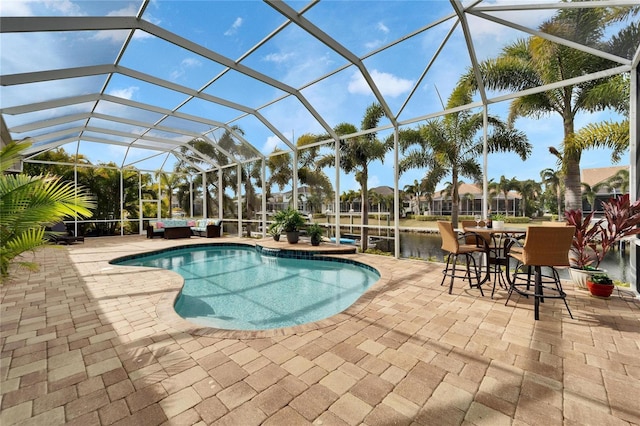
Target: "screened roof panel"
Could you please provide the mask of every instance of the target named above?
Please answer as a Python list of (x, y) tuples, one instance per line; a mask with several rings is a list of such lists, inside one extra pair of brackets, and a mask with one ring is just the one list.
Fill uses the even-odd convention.
[(297, 89), (309, 82), (317, 79), (337, 68), (348, 64), (347, 60), (329, 48), (323, 43), (296, 25), (288, 25), (267, 43), (260, 47), (246, 59), (242, 63), (282, 82)]
[(105, 64), (113, 63), (128, 32), (120, 30), (112, 31), (95, 31), (35, 32), (3, 34), (0, 44), (3, 51), (0, 62), (3, 74), (13, 74)]
[(89, 94), (95, 94), (99, 93), (106, 80), (106, 75), (99, 75), (94, 76), (45, 81), (9, 86), (2, 86), (0, 89), (0, 97), (2, 97), (2, 108), (23, 105), (24, 101), (23, 95), (25, 90), (33, 94), (32, 102), (44, 102), (53, 99), (60, 99)]
[(110, 83), (110, 89), (107, 94), (117, 97), (159, 107), (164, 109), (171, 110), (181, 103), (186, 98), (185, 94), (126, 76), (115, 74)]
[(230, 101), (255, 109), (273, 100), (286, 94), (283, 90), (273, 87), (266, 83), (241, 73), (230, 69), (203, 91), (213, 96), (224, 98)]
[[(224, 70), (223, 66), (195, 53), (149, 34), (144, 37), (138, 37), (133, 40), (126, 50), (119, 64), (124, 66), (169, 82), (185, 86), (193, 90), (199, 90), (216, 75)], [(157, 62), (157, 52), (162, 52), (163, 61)]]
[(96, 105), (95, 112), (109, 116), (115, 116), (124, 119), (124, 118), (146, 123), (150, 125), (163, 117), (162, 113), (157, 112), (142, 108), (120, 104), (120, 103), (102, 100)]
[(304, 16), (315, 24), (326, 33), (332, 35), (335, 40), (359, 57), (363, 56), (370, 52), (451, 14), (452, 10), (449, 2), (433, 1), (427, 2), (423, 1), (403, 2), (403, 14), (394, 13), (395, 8), (392, 2), (370, 1), (346, 1), (344, 2), (320, 2), (310, 9)]
[[(586, 53), (594, 72), (623, 73), (637, 67), (640, 43), (636, 35), (618, 57), (611, 55), (612, 44), (594, 44), (594, 32), (581, 39), (539, 26), (557, 13), (576, 14), (586, 7), (608, 3), (527, 0), (373, 1), (292, 1), (282, 2), (198, 1), (28, 1), (4, 1), (0, 6), (0, 111), (14, 140), (37, 135), (35, 150), (80, 140), (82, 149), (98, 149), (117, 139), (118, 164), (122, 163), (127, 146), (142, 134), (150, 139), (142, 142), (150, 154), (176, 149), (176, 143), (210, 133), (214, 144), (224, 143), (224, 122), (241, 128), (238, 134), (257, 151), (267, 155), (276, 147), (291, 150), (290, 142), (303, 133), (328, 133), (337, 123), (348, 122), (359, 127), (365, 108), (374, 102), (381, 103), (393, 117), (380, 120), (383, 126), (396, 121), (394, 116), (402, 111), (397, 124), (416, 123), (442, 112), (438, 91), (445, 103), (461, 75), (480, 61), (495, 57), (507, 44), (536, 35), (573, 58), (573, 51)], [(636, 0), (615, 0), (607, 12), (633, 10), (619, 22), (619, 29), (638, 19)], [(541, 84), (557, 88), (569, 84), (564, 76), (553, 76)], [(489, 104), (499, 95), (508, 100), (512, 93), (486, 91)], [(177, 157), (169, 155), (160, 164), (171, 169)], [(609, 36), (616, 33), (616, 24), (606, 31)], [(473, 100), (484, 99), (479, 91)], [(91, 131), (77, 131), (89, 125)], [(589, 79), (581, 75), (568, 78)], [(540, 82), (523, 88), (535, 88)]]

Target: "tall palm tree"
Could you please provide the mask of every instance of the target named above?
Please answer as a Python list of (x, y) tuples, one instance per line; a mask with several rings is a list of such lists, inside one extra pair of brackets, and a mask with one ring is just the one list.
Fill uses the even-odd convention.
[[(375, 132), (344, 140), (340, 140), (340, 168), (346, 173), (355, 172), (355, 178), (361, 188), (361, 242), (363, 251), (368, 249), (368, 204), (367, 200), (368, 190), (368, 169), (371, 162), (377, 160), (384, 161), (385, 153), (391, 148), (390, 144), (379, 141)], [(384, 110), (380, 104), (374, 103), (367, 108), (361, 123), (360, 130), (368, 130), (376, 128), (384, 115)], [(357, 134), (358, 130), (354, 125), (347, 123), (340, 123), (333, 129), (338, 135)], [(328, 155), (318, 159), (318, 167), (332, 166), (335, 161), (335, 155)]]
[[(592, 137), (594, 132), (575, 132), (574, 121), (579, 112), (594, 112), (609, 108), (624, 114), (628, 107), (628, 77), (620, 75), (609, 78), (570, 85), (545, 92), (523, 96), (513, 101), (510, 107), (509, 121), (513, 123), (520, 116), (539, 118), (555, 113), (562, 117), (564, 134), (561, 149), (551, 147), (550, 152), (557, 156), (562, 166), (565, 185), (565, 201), (567, 209), (577, 209), (581, 206), (580, 165), (581, 152), (585, 149), (596, 146), (607, 146), (620, 153), (621, 147), (628, 146), (628, 134), (620, 131), (625, 125), (613, 126), (618, 129), (604, 138)], [(523, 40), (519, 40), (503, 49), (500, 57), (481, 62), (481, 73), (485, 86), (490, 90), (507, 90), (518, 91), (577, 77), (612, 67), (613, 63), (607, 60), (536, 36)], [(630, 46), (640, 38), (640, 24), (633, 23), (610, 38), (605, 40), (606, 28), (620, 17), (609, 14), (604, 8), (585, 8), (581, 9), (564, 9), (538, 27), (541, 32), (559, 36), (587, 46), (605, 47), (608, 52), (628, 57)], [(476, 87), (475, 74), (471, 71), (461, 78), (461, 82)], [(640, 8), (631, 8), (626, 14), (637, 14)]]
[(517, 180), (515, 184), (516, 188), (520, 193), (522, 198), (521, 201), (521, 210), (523, 218), (524, 217), (529, 215), (527, 214), (534, 211), (533, 207), (530, 202), (537, 198), (541, 191), (541, 187), (539, 183), (531, 179), (521, 181)]
[[(59, 177), (51, 175), (30, 176), (25, 174), (4, 174), (12, 166), (19, 157), (21, 152), (31, 146), (29, 142), (11, 142), (0, 150), (0, 239), (3, 243), (0, 247), (0, 278), (4, 279), (8, 275), (10, 264), (22, 253), (38, 248), (48, 243), (44, 227), (56, 223), (69, 216), (76, 217), (90, 217), (95, 203), (92, 195), (83, 188), (76, 188), (71, 181), (64, 181)], [(37, 268), (36, 264), (25, 261), (17, 263), (21, 266), (33, 269)]]
[[(501, 191), (504, 197), (505, 216), (508, 216), (509, 211), (508, 206), (508, 195), (511, 190), (518, 189), (518, 181), (515, 177), (508, 179), (503, 175), (501, 175), (500, 180), (497, 184), (497, 190)], [(498, 213), (498, 211), (495, 212)]]
[(597, 195), (600, 190), (601, 189), (606, 186), (606, 182), (601, 182), (596, 184), (592, 186), (582, 181), (582, 196), (589, 204), (591, 211), (596, 211), (597, 207), (595, 203), (596, 201)]
[[(399, 142), (402, 153), (407, 155), (399, 162), (400, 173), (412, 168), (428, 168), (425, 178), (431, 185), (440, 181), (447, 175), (451, 174), (452, 223), (457, 227), (458, 223), (459, 193), (459, 177), (464, 176), (479, 182), (482, 177), (482, 169), (477, 159), (483, 153), (483, 142), (477, 135), (483, 127), (483, 114), (466, 110), (447, 115), (443, 118), (429, 120), (416, 131), (415, 129), (404, 130), (399, 133)], [(525, 134), (508, 126), (498, 118), (490, 115), (488, 121), (492, 131), (488, 136), (488, 149), (490, 153), (511, 151), (517, 153), (523, 161), (528, 157), (532, 148)], [(448, 98), (447, 109), (471, 103), (472, 97), (472, 87), (461, 83)]]
[(540, 172), (542, 183), (547, 189), (554, 192), (556, 197), (557, 209), (558, 216), (562, 216), (563, 211), (562, 206), (562, 191), (563, 183), (562, 174), (561, 170), (555, 170), (550, 168), (546, 168)]
[(621, 169), (608, 179), (607, 178), (606, 185), (610, 191), (619, 190), (620, 194), (625, 194), (629, 192), (629, 187), (630, 183), (629, 176), (629, 170), (625, 169)]
[(155, 172), (155, 176), (159, 181), (161, 188), (165, 190), (167, 198), (168, 204), (168, 218), (172, 218), (172, 212), (173, 198), (174, 192), (178, 187), (183, 180), (183, 177), (179, 174), (173, 173), (169, 174), (163, 171), (159, 170)]
[(422, 193), (422, 184), (415, 179), (413, 184), (409, 184), (404, 186), (403, 190), (407, 193), (412, 195), (412, 197), (415, 201), (417, 209), (417, 214), (419, 215), (421, 214), (420, 203), (420, 197)]

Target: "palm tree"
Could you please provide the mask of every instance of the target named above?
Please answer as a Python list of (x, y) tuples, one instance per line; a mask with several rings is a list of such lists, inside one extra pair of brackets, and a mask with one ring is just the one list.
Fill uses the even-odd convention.
[[(412, 168), (428, 168), (425, 178), (430, 185), (439, 182), (447, 175), (451, 175), (452, 220), (455, 228), (458, 224), (459, 190), (459, 177), (464, 176), (479, 182), (482, 177), (482, 171), (477, 159), (483, 153), (483, 141), (476, 137), (483, 126), (483, 113), (472, 114), (468, 109), (447, 115), (443, 118), (429, 120), (417, 130), (411, 129), (399, 132), (399, 142), (402, 153), (407, 155), (399, 163), (400, 173)], [(488, 149), (490, 153), (514, 151), (523, 160), (527, 159), (532, 149), (525, 134), (508, 126), (497, 117), (489, 116), (488, 121), (492, 131), (488, 136)], [(469, 85), (462, 84), (457, 87), (448, 99), (447, 108), (453, 108), (470, 103), (472, 99), (472, 91)]]
[[(31, 145), (29, 142), (11, 142), (0, 150), (0, 239), (2, 243), (0, 250), (0, 278), (4, 279), (8, 274), (10, 265), (16, 257), (25, 252), (48, 244), (44, 227), (58, 222), (69, 216), (91, 217), (91, 210), (95, 205), (93, 198), (85, 189), (75, 187), (73, 183), (52, 175), (31, 176), (23, 174), (4, 174), (15, 162), (19, 157), (20, 153)], [(18, 265), (32, 269), (38, 268), (36, 264), (22, 260)]]
[(560, 170), (555, 170), (550, 168), (546, 168), (540, 172), (541, 179), (547, 190), (550, 190), (554, 192), (556, 196), (557, 210), (558, 215), (561, 216), (563, 211), (562, 206), (562, 188), (563, 184), (562, 173)]
[(516, 180), (515, 185), (516, 189), (520, 192), (522, 198), (521, 201), (521, 209), (523, 217), (528, 216), (528, 214), (534, 210), (529, 203), (537, 198), (541, 191), (541, 187), (539, 183), (531, 179), (520, 181)]
[(595, 204), (598, 192), (604, 187), (606, 186), (606, 182), (601, 182), (596, 184), (592, 186), (582, 181), (582, 196), (589, 204), (591, 211), (596, 211), (597, 207)]
[[(581, 206), (580, 181), (580, 158), (583, 150), (595, 146), (607, 146), (620, 153), (621, 147), (628, 146), (628, 130), (625, 134), (619, 129), (625, 125), (612, 126), (617, 130), (607, 134), (606, 138), (598, 137), (592, 132), (596, 127), (576, 133), (574, 127), (575, 115), (581, 112), (594, 112), (609, 108), (624, 114), (628, 107), (628, 77), (619, 75), (609, 78), (570, 85), (545, 92), (522, 96), (511, 103), (509, 118), (511, 124), (520, 116), (538, 118), (555, 113), (562, 117), (564, 134), (561, 151), (551, 146), (550, 152), (557, 156), (562, 166), (565, 185), (565, 201), (567, 209), (577, 209)], [(490, 90), (508, 90), (517, 91), (578, 77), (611, 67), (611, 61), (535, 36), (524, 40), (519, 40), (503, 49), (502, 53), (498, 58), (485, 61), (480, 66), (485, 86)], [(605, 28), (621, 17), (608, 14), (604, 8), (586, 8), (582, 9), (564, 9), (538, 27), (541, 32), (559, 36), (587, 46), (607, 46), (607, 51), (628, 57), (630, 41), (637, 43), (640, 25), (635, 22), (607, 40), (605, 38)], [(461, 83), (477, 87), (473, 70), (461, 78)], [(626, 14), (637, 14), (640, 8), (631, 8)]]
[(172, 218), (172, 212), (173, 198), (174, 192), (179, 186), (183, 179), (181, 175), (174, 173), (168, 174), (163, 171), (159, 170), (155, 172), (156, 179), (159, 179), (160, 185), (166, 192), (168, 203), (168, 218)]
[(417, 181), (419, 180), (414, 180), (414, 183), (412, 184), (405, 185), (403, 189), (405, 193), (411, 194), (413, 199), (414, 199), (417, 207), (417, 214), (419, 215), (421, 214), (420, 205), (420, 198), (422, 191), (422, 185)]
[[(508, 195), (511, 190), (518, 189), (518, 181), (515, 177), (508, 179), (503, 175), (502, 175), (499, 182), (497, 182), (497, 190), (501, 191), (504, 197), (505, 216), (508, 216)], [(496, 207), (496, 213), (499, 213), (497, 205)], [(515, 211), (515, 205), (514, 208)]]
[(620, 194), (625, 194), (629, 192), (629, 187), (630, 183), (629, 176), (629, 170), (625, 169), (621, 169), (608, 179), (607, 178), (606, 184), (607, 188), (611, 191), (619, 190)]
[[(362, 250), (368, 250), (368, 204), (367, 200), (368, 190), (368, 167), (371, 162), (377, 160), (384, 161), (385, 153), (391, 148), (390, 144), (379, 141), (375, 132), (344, 140), (340, 140), (340, 168), (346, 173), (355, 172), (355, 177), (361, 188), (361, 236)], [(380, 104), (374, 103), (367, 108), (363, 117), (360, 130), (368, 130), (376, 128), (384, 115), (384, 111)], [(354, 125), (347, 123), (340, 123), (333, 130), (339, 135), (357, 134), (358, 130)], [(327, 155), (318, 160), (318, 167), (325, 167), (335, 165), (335, 155)]]
[(350, 211), (353, 211), (353, 201), (361, 197), (360, 192), (358, 191), (350, 190), (345, 192), (340, 196), (341, 202), (349, 204), (349, 207)]

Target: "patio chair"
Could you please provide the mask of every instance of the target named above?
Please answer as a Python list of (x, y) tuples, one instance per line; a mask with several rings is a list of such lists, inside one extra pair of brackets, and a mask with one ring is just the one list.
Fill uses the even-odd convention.
[(74, 242), (84, 242), (84, 236), (75, 236), (72, 231), (68, 230), (64, 222), (61, 221), (54, 224), (50, 227), (46, 227), (45, 230), (50, 233), (48, 237), (50, 241), (56, 244), (61, 243), (66, 244), (70, 244)]
[[(443, 271), (443, 278), (441, 284), (443, 286), (446, 277), (450, 277), (449, 294), (451, 294), (454, 280), (456, 278), (468, 279), (470, 288), (477, 287), (480, 291), (481, 295), (484, 296), (480, 281), (481, 272), (473, 256), (474, 253), (485, 253), (486, 249), (486, 241), (481, 235), (471, 232), (466, 232), (460, 236), (458, 236), (451, 222), (442, 221), (438, 221), (438, 226), (442, 239), (442, 250), (449, 252), (447, 259), (446, 267)], [(457, 275), (456, 266), (457, 260), (460, 255), (464, 256), (466, 261), (466, 273), (463, 275)], [(476, 283), (472, 283), (471, 264), (472, 262)], [(468, 244), (467, 239), (472, 239), (474, 243)], [(458, 240), (464, 240), (463, 244)]]
[[(566, 299), (566, 294), (563, 290), (559, 276), (556, 268), (569, 266), (569, 252), (575, 230), (574, 226), (530, 226), (527, 231), (524, 244), (521, 248), (510, 247), (507, 253), (507, 269), (511, 258), (516, 261), (516, 266), (511, 277), (508, 270), (509, 291), (505, 306), (514, 292), (527, 297), (531, 295), (534, 299), (534, 311), (535, 319), (539, 320), (539, 305), (546, 298), (558, 298), (562, 299), (571, 318), (573, 317)], [(550, 274), (545, 275), (542, 271), (543, 267), (549, 268)], [(534, 288), (531, 292), (531, 284), (532, 272), (533, 270)]]

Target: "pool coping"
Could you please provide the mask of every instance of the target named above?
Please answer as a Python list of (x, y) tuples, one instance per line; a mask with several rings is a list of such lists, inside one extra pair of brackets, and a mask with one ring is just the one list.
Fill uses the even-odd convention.
[[(350, 319), (364, 309), (392, 279), (390, 271), (376, 268), (374, 255), (359, 254), (346, 251), (335, 253), (335, 248), (339, 245), (329, 244), (332, 248), (326, 247), (322, 248), (313, 247), (313, 250), (305, 250), (305, 244), (301, 244), (289, 251), (300, 253), (310, 253), (304, 258), (311, 258), (316, 257), (342, 259), (361, 264), (377, 272), (380, 278), (370, 287), (351, 305), (343, 311), (330, 317), (314, 322), (288, 327), (264, 330), (230, 330), (204, 326), (192, 323), (178, 315), (173, 307), (184, 285), (184, 278), (174, 271), (164, 270), (174, 275), (169, 288), (166, 288), (166, 292), (158, 301), (155, 311), (159, 320), (169, 326), (181, 332), (200, 336), (216, 338), (249, 339), (256, 339), (297, 334), (339, 325)], [(254, 241), (238, 242), (218, 241), (204, 244), (182, 245), (156, 250), (148, 250), (117, 257), (110, 260), (109, 265), (118, 260), (135, 258), (158, 252), (178, 250), (195, 246), (200, 247), (227, 245), (250, 247), (263, 246), (264, 241)], [(139, 271), (149, 270), (157, 272), (157, 268), (134, 266)], [(132, 267), (124, 265), (114, 265), (120, 267)]]

